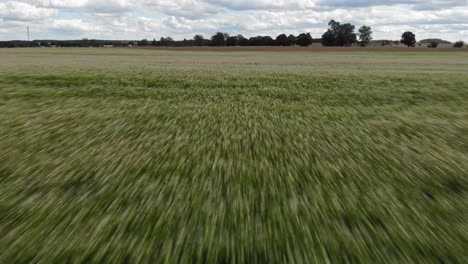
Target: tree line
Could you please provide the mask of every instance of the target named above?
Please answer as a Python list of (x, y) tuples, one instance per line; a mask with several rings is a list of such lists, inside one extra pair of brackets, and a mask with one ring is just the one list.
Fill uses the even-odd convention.
[(127, 47), (130, 41), (118, 40), (107, 40), (85, 39), (87, 38), (79, 40), (40, 40), (26, 41), (20, 40), (4, 41), (0, 41), (0, 48), (25, 47), (49, 47), (53, 46), (66, 47), (100, 47), (108, 45), (123, 47)]
[(357, 43), (363, 46), (368, 45), (372, 39), (372, 29), (368, 26), (362, 26), (357, 34), (355, 31), (355, 26), (348, 23), (343, 25), (333, 20), (329, 24), (329, 29), (325, 32), (321, 38), (315, 39), (308, 33), (302, 33), (296, 36), (292, 34), (280, 34), (274, 38), (270, 36), (256, 36), (247, 38), (240, 34), (236, 35), (231, 35), (227, 33), (218, 32), (208, 39), (201, 35), (195, 35), (192, 40), (183, 40), (182, 43), (175, 41), (171, 38), (161, 38), (159, 41), (155, 40), (151, 41), (145, 40), (138, 42), (138, 46), (177, 46), (184, 43), (190, 46), (296, 46), (308, 46), (314, 43), (320, 43), (325, 46), (350, 46)]
[[(331, 20), (328, 24), (329, 28), (320, 38), (314, 39), (310, 33), (302, 33), (296, 36), (292, 34), (281, 34), (274, 38), (270, 36), (258, 36), (246, 38), (242, 35), (231, 35), (227, 33), (218, 32), (209, 39), (205, 39), (202, 35), (195, 35), (192, 40), (175, 41), (169, 37), (151, 41), (143, 40), (137, 43), (140, 46), (296, 46), (308, 46), (314, 43), (320, 43), (324, 46), (350, 46), (355, 45), (366, 46), (370, 44), (373, 39), (373, 32), (371, 27), (366, 25), (361, 26), (357, 31), (355, 25), (348, 23), (341, 24), (339, 21)], [(417, 44), (416, 35), (412, 32), (408, 31), (403, 33), (399, 42), (409, 47), (413, 47)], [(464, 41), (458, 41), (452, 46), (459, 48), (464, 47)], [(380, 45), (389, 45), (393, 42), (387, 40), (383, 40)], [(438, 43), (433, 41), (429, 43), (428, 47), (437, 47)]]
[[(314, 43), (320, 43), (324, 46), (351, 46), (355, 45), (366, 46), (370, 44), (373, 39), (373, 32), (371, 27), (366, 25), (361, 26), (357, 31), (355, 25), (348, 23), (343, 24), (332, 19), (328, 24), (328, 30), (319, 38), (313, 38), (310, 33), (302, 33), (296, 36), (292, 34), (280, 34), (274, 38), (270, 36), (256, 36), (247, 38), (240, 34), (236, 35), (231, 35), (227, 33), (219, 32), (207, 39), (202, 35), (198, 34), (191, 39), (175, 40), (170, 37), (162, 37), (158, 40), (155, 39), (151, 40), (145, 39), (138, 41), (104, 40), (94, 40), (90, 39), (74, 40), (66, 40), (62, 41), (56, 40), (13, 41), (0, 41), (0, 47), (22, 47), (45, 46), (78, 47), (86, 47), (119, 46), (171, 46), (175, 47), (192, 46), (296, 46), (308, 46)], [(417, 43), (415, 33), (407, 31), (403, 33), (399, 42), (410, 47), (414, 47)], [(460, 48), (466, 44), (462, 41), (458, 41), (452, 46)], [(385, 40), (380, 42), (383, 46), (392, 44), (391, 41)], [(437, 47), (438, 43), (433, 41), (429, 43), (428, 47)]]

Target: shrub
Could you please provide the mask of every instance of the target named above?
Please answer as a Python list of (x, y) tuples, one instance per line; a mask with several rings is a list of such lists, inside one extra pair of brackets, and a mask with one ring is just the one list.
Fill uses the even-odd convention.
[(416, 43), (416, 37), (414, 33), (408, 31), (408, 32), (403, 33), (401, 38), (400, 42), (408, 46), (409, 47), (414, 47)]
[(384, 40), (381, 42), (381, 46), (384, 46), (391, 45), (391, 42), (388, 40)]
[(431, 42), (427, 47), (432, 48), (437, 48), (439, 44), (440, 43), (435, 42)]
[(458, 41), (454, 43), (453, 47), (456, 48), (462, 48), (464, 46), (464, 42), (462, 41)]

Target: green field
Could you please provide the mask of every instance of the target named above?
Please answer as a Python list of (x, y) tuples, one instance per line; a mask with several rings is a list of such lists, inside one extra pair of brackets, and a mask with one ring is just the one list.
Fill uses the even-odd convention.
[(39, 49), (0, 49), (0, 263), (268, 263), (404, 263), (467, 263), (468, 226), (467, 218), (468, 144), (468, 52), (189, 52), (118, 49)]

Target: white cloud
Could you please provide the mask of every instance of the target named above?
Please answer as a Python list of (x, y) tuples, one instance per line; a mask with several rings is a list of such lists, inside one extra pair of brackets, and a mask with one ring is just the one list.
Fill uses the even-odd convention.
[(297, 10), (302, 9), (313, 8), (316, 4), (317, 0), (298, 0), (294, 1), (280, 0), (254, 0), (256, 1), (248, 0), (239, 0), (235, 1), (227, 0), (208, 0), (208, 2), (221, 6), (236, 10)]
[(178, 16), (190, 18), (199, 18), (205, 16), (211, 15), (215, 15), (223, 12), (225, 8), (213, 4), (208, 1), (198, 0), (180, 0), (176, 1), (170, 0), (161, 0), (157, 1), (147, 0), (143, 0), (138, 2), (138, 8), (143, 11), (150, 12), (154, 12), (164, 14), (171, 16)]
[(61, 9), (70, 10), (77, 10), (81, 9), (93, 12), (102, 13), (119, 13), (131, 11), (135, 8), (136, 4), (135, 1), (127, 0), (114, 0), (110, 1), (102, 0), (32, 0), (31, 2), (36, 5), (41, 7)]
[(45, 19), (57, 16), (57, 10), (53, 9), (38, 7), (24, 2), (8, 1), (10, 2), (0, 3), (0, 18), (5, 21), (12, 20), (26, 21), (31, 20), (36, 20)]
[(88, 0), (33, 0), (32, 3), (38, 6), (43, 7), (51, 8), (64, 9), (71, 9), (82, 8), (86, 6), (89, 2)]
[(97, 30), (101, 31), (102, 29), (90, 23), (85, 22), (80, 19), (71, 19), (69, 20), (55, 20), (53, 23), (50, 27), (51, 29), (63, 31), (80, 32), (80, 33), (85, 32), (94, 31), (92, 30)]

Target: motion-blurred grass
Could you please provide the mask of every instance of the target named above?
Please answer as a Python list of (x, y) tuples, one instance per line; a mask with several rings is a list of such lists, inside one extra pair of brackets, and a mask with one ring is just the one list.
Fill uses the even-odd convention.
[[(59, 49), (55, 50), (26, 49), (0, 51), (0, 121), (0, 263), (55, 262), (159, 263), (164, 262), (252, 263), (429, 262), (462, 263), (467, 261), (468, 224), (466, 220), (468, 153), (468, 55), (434, 53), (410, 54), (374, 53), (370, 54), (268, 53), (205, 53), (116, 50)], [(401, 70), (394, 63), (412, 61), (412, 66), (401, 63)], [(427, 61), (439, 61), (436, 66)]]

